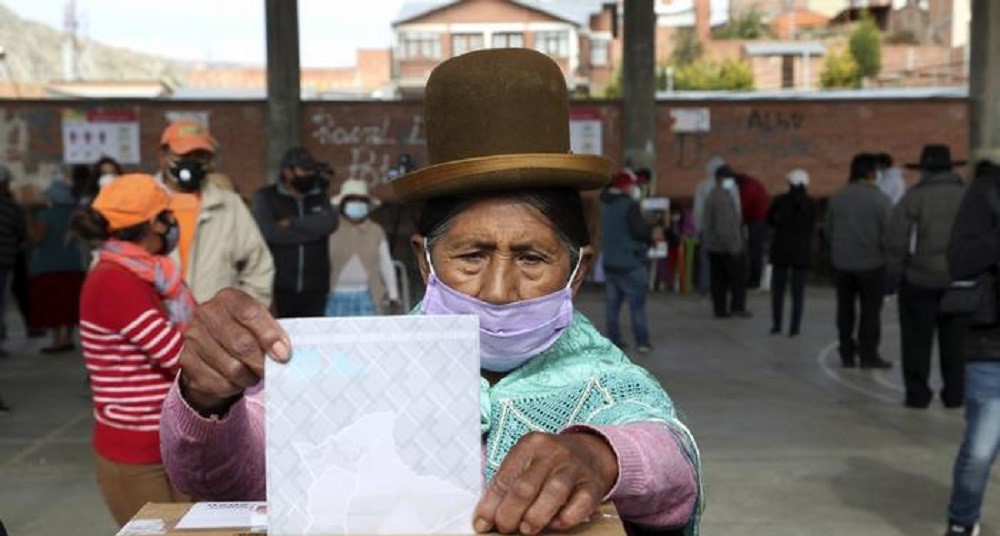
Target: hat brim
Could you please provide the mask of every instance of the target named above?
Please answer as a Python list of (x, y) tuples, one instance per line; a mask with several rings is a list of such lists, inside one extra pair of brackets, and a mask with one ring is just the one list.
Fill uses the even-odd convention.
[[(968, 162), (964, 160), (958, 160), (956, 161), (950, 161), (948, 167), (951, 168), (965, 166)], [(926, 167), (919, 163), (908, 163), (903, 166), (908, 169), (923, 169)]]
[(377, 198), (371, 195), (367, 195), (355, 193), (344, 193), (331, 197), (331, 204), (337, 207), (339, 207), (344, 199), (351, 197), (354, 197), (367, 199), (373, 209), (377, 208), (381, 205), (381, 201)]
[(171, 151), (175, 154), (181, 155), (190, 153), (198, 150), (202, 150), (215, 154), (215, 147), (213, 142), (207, 140), (195, 139), (182, 139), (172, 141), (167, 144)]
[(546, 153), (531, 154), (513, 154), (471, 158), (434, 165), (411, 172), (395, 180), (391, 184), (394, 192), (401, 202), (409, 204), (419, 203), (437, 197), (559, 187), (580, 190), (591, 190), (601, 188), (609, 182), (612, 168), (610, 160), (602, 156)]

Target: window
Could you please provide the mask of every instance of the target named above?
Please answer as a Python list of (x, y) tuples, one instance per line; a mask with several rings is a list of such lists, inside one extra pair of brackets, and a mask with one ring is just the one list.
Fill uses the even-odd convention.
[(591, 65), (598, 66), (606, 66), (609, 62), (609, 48), (610, 42), (604, 39), (592, 39), (591, 44), (590, 59)]
[(438, 34), (428, 33), (410, 33), (402, 35), (401, 42), (402, 57), (409, 59), (441, 59), (441, 49), (440, 38)]
[(535, 49), (550, 56), (563, 58), (569, 56), (569, 33), (566, 31), (541, 31), (535, 33)]
[(495, 33), (492, 37), (492, 48), (520, 48), (524, 46), (524, 37), (522, 33)]
[(483, 34), (452, 34), (451, 38), (452, 42), (452, 55), (457, 56), (469, 52), (484, 48), (484, 43)]

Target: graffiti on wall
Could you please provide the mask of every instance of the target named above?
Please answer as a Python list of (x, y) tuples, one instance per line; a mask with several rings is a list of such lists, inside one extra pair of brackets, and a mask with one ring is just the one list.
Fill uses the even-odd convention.
[(320, 144), (338, 149), (335, 164), (342, 163), (346, 155), (348, 177), (364, 180), (374, 187), (390, 182), (391, 172), (402, 154), (422, 153), (426, 142), (423, 116), (414, 115), (405, 121), (395, 121), (386, 113), (379, 122), (354, 124), (348, 123), (328, 112), (314, 113), (311, 119), (313, 127), (312, 136)]

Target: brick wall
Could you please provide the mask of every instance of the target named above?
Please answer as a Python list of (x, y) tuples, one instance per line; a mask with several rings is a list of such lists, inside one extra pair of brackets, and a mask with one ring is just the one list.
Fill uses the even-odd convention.
[[(915, 161), (924, 143), (948, 142), (957, 158), (967, 157), (967, 102), (959, 99), (930, 99), (926, 100), (774, 101), (662, 101), (658, 108), (658, 194), (687, 199), (703, 175), (704, 162), (716, 152), (730, 160), (735, 168), (761, 178), (773, 194), (784, 189), (783, 175), (796, 166), (805, 168), (813, 177), (811, 189), (818, 196), (827, 196), (843, 184), (851, 156), (858, 151), (888, 151), (899, 161)], [(390, 197), (386, 176), (401, 154), (409, 153), (420, 166), (426, 164), (425, 131), (420, 102), (306, 102), (302, 108), (302, 137), (304, 145), (337, 168), (335, 183), (352, 176), (370, 181), (379, 196)], [(157, 168), (157, 145), (169, 111), (207, 112), (211, 130), (222, 146), (217, 159), (217, 169), (231, 176), (243, 194), (248, 194), (269, 180), (275, 172), (266, 170), (266, 108), (264, 102), (149, 102), (117, 103), (113, 106), (138, 106), (140, 117), (142, 170), (153, 171)], [(0, 160), (9, 165), (19, 181), (44, 185), (62, 166), (61, 112), (64, 108), (99, 106), (77, 101), (7, 101), (0, 104)], [(621, 115), (620, 102), (574, 102), (573, 107), (594, 110), (603, 121), (603, 151), (617, 163), (620, 157)], [(673, 134), (669, 112), (673, 108), (709, 108), (711, 116), (711, 131), (702, 133)]]

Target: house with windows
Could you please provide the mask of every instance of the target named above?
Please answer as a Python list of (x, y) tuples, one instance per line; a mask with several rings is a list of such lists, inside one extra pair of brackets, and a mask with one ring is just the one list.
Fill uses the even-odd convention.
[(595, 95), (602, 94), (620, 63), (619, 9), (618, 2), (610, 0), (455, 0), (406, 2), (393, 23), (392, 78), (402, 97), (420, 97), (432, 68), (446, 59), (472, 51), (489, 48), (526, 47), (549, 54), (563, 70), (569, 90), (585, 91)]

